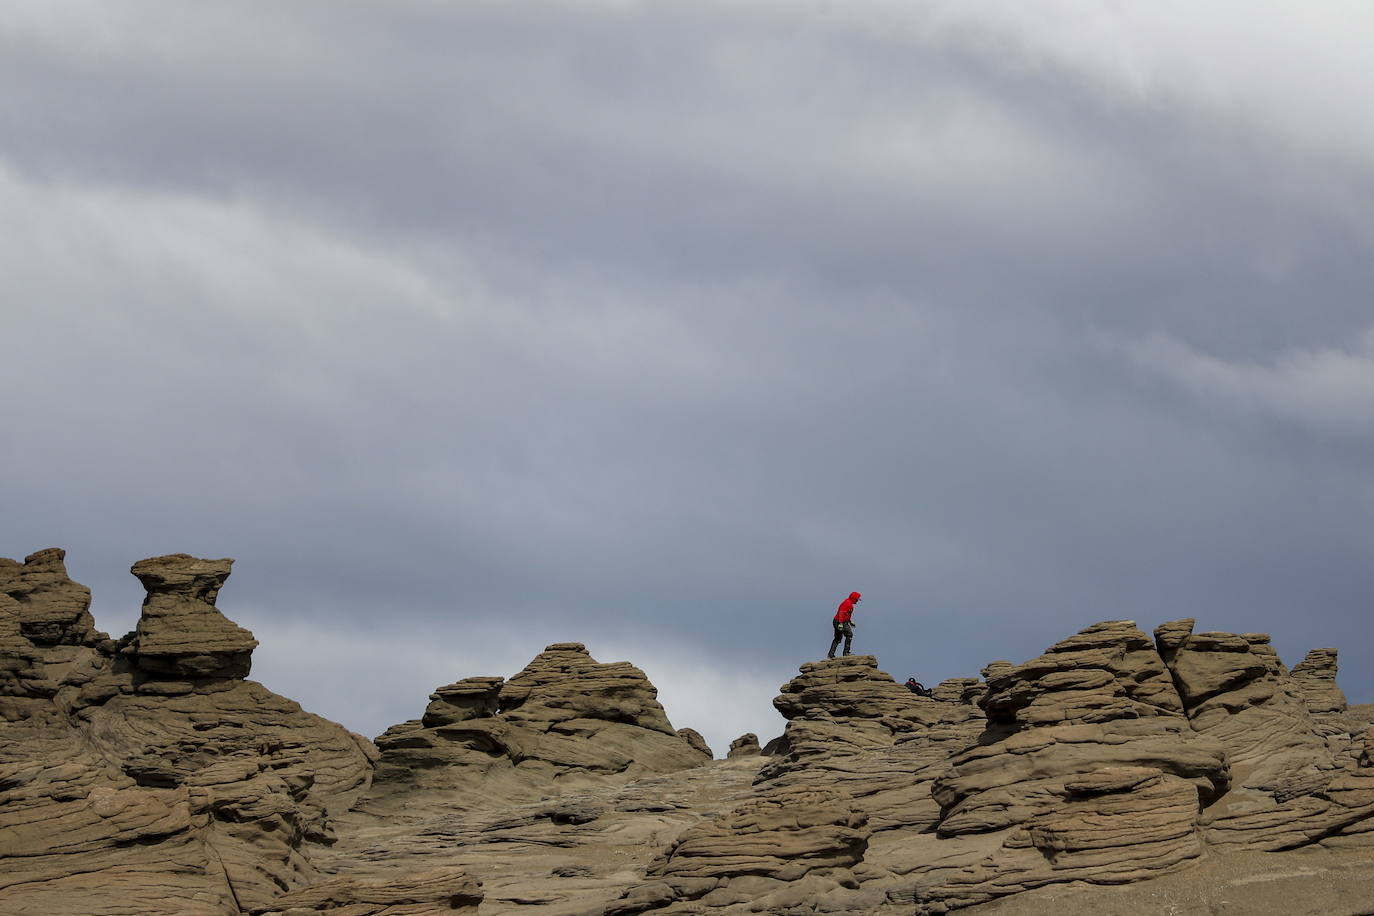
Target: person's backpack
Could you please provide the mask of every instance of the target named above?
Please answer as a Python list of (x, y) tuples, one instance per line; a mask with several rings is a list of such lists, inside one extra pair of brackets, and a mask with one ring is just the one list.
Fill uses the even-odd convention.
[(933, 689), (926, 687), (913, 677), (906, 681), (905, 686), (913, 693), (925, 697), (931, 697), (933, 693)]

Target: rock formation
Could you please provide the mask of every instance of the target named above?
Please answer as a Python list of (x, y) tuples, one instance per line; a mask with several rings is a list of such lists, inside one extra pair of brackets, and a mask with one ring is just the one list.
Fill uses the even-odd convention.
[(213, 609), (214, 597), (228, 573), (228, 561), (199, 561), (182, 555), (144, 560), (133, 568), (150, 592), (138, 630), (116, 644), (93, 630), (87, 589), (67, 578), (60, 549), (35, 553), (22, 564), (0, 559), (0, 659), (0, 911), (53, 914), (114, 913), (230, 913), (248, 910), (315, 876), (304, 849), (330, 839), (330, 814), (347, 808), (369, 783), (373, 750), (366, 741), (245, 679), (253, 637)]
[(690, 728), (679, 728), (676, 733), (693, 748), (708, 759), (714, 758), (713, 752), (702, 735), (694, 729)]
[(1347, 710), (1346, 696), (1336, 684), (1337, 670), (1337, 650), (1333, 648), (1312, 649), (1300, 663), (1292, 668), (1291, 675), (1295, 685), (1302, 694), (1310, 711), (1315, 715), (1341, 713)]
[(421, 793), (445, 792), (449, 803), (465, 807), (526, 801), (553, 791), (699, 766), (712, 758), (699, 734), (682, 735), (674, 729), (656, 698), (657, 691), (640, 670), (626, 662), (599, 664), (580, 642), (551, 644), (508, 682), (499, 677), (473, 677), (436, 689), (422, 718), (395, 725), (376, 740), (382, 756), (369, 800), (377, 804), (415, 802)]
[(73, 581), (67, 575), (64, 562), (65, 550), (50, 548), (30, 554), (22, 563), (6, 558), (0, 558), (0, 592), (17, 603), (20, 633), (29, 641), (40, 646), (89, 644), (104, 639), (105, 635), (94, 631), (94, 622), (89, 612), (91, 594), (88, 588)]
[(233, 560), (199, 560), (183, 553), (144, 560), (134, 565), (131, 570), (148, 591), (132, 647), (138, 667), (148, 672), (171, 677), (212, 678), (245, 678), (250, 671), (252, 650), (258, 645), (250, 632), (226, 619), (214, 606), (219, 590), (230, 573)]
[(727, 755), (727, 759), (757, 755), (761, 753), (761, 749), (757, 735), (751, 732), (744, 734), (732, 741)]
[[(385, 916), (439, 912), (605, 916), (737, 913), (930, 914), (991, 904), (1003, 913), (1044, 912), (1101, 884), (1161, 886), (1191, 874), (1283, 913), (1281, 888), (1320, 873), (1321, 910), (1340, 912), (1342, 888), (1374, 889), (1374, 707), (1349, 707), (1336, 681), (1336, 650), (1316, 649), (1289, 672), (1263, 634), (1196, 632), (1193, 620), (1168, 621), (1148, 636), (1131, 621), (1098, 622), (1020, 664), (1002, 660), (916, 696), (862, 655), (805, 663), (773, 702), (787, 726), (762, 754), (756, 735), (743, 735), (718, 762), (693, 728), (674, 729), (643, 672), (626, 662), (598, 663), (581, 643), (552, 644), (515, 675), (467, 677), (436, 689), (419, 718), (393, 726), (373, 745), (247, 680), (255, 639), (215, 607), (232, 562), (176, 555), (141, 561), (133, 569), (149, 592), (137, 630), (115, 642), (94, 629), (87, 590), (68, 579), (59, 549), (0, 563), (0, 912)], [(1075, 911), (1136, 912), (1158, 906), (1110, 910), (1091, 897)], [(1284, 871), (1273, 864), (1301, 847), (1303, 865)]]

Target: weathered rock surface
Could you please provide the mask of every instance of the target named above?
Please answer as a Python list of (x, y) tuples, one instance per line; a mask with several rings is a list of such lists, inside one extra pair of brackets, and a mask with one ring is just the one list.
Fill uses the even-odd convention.
[[(1196, 873), (1260, 904), (1236, 912), (1287, 912), (1288, 901), (1246, 891), (1269, 880), (1300, 885), (1307, 866), (1275, 867), (1301, 855), (1320, 865), (1322, 912), (1344, 912), (1339, 890), (1374, 887), (1374, 707), (1349, 707), (1336, 682), (1336, 651), (1318, 648), (1289, 672), (1263, 634), (1195, 633), (1193, 620), (1169, 621), (1149, 637), (1128, 620), (1096, 623), (1023, 663), (992, 662), (979, 677), (944, 680), (928, 697), (912, 694), (864, 655), (804, 664), (774, 702), (788, 726), (762, 755), (756, 735), (742, 736), (719, 762), (695, 730), (674, 729), (643, 672), (628, 663), (599, 664), (580, 643), (552, 644), (514, 677), (469, 677), (436, 689), (419, 718), (393, 727), (373, 745), (245, 679), (256, 641), (214, 607), (231, 562), (172, 555), (135, 564), (149, 594), (138, 630), (115, 643), (93, 629), (87, 592), (66, 577), (60, 551), (39, 551), (22, 564), (0, 560), (0, 912), (390, 916), (443, 912), (596, 916), (640, 914), (879, 914), (1049, 911), (1061, 900), (1093, 901), (1064, 912), (1137, 912), (1097, 904), (1105, 886), (1172, 888)], [(1207, 912), (1232, 911), (1205, 892)], [(1177, 900), (1145, 891), (1123, 900)]]
[(367, 741), (244, 679), (252, 638), (213, 609), (213, 598), (228, 572), (227, 561), (203, 576), (198, 569), (216, 565), (181, 557), (143, 561), (150, 593), (140, 630), (116, 644), (95, 633), (85, 615), (89, 592), (59, 575), (62, 551), (42, 551), (21, 567), (6, 559), (0, 565), (18, 576), (29, 597), (39, 643), (23, 635), (23, 602), (7, 597), (0, 605), (0, 912), (55, 914), (238, 913), (314, 877), (307, 848), (330, 840), (329, 817), (348, 807), (369, 782), (375, 751)]
[(879, 668), (873, 655), (852, 655), (803, 664), (797, 677), (785, 684), (772, 704), (789, 721), (782, 737), (785, 749), (765, 771), (771, 777), (821, 759), (891, 748), (899, 739), (921, 734), (940, 721), (942, 702), (912, 693)]
[(727, 754), (728, 759), (761, 754), (762, 752), (757, 735), (751, 732), (740, 736), (732, 741)]
[(0, 592), (17, 602), (20, 633), (35, 645), (48, 646), (60, 644), (80, 645), (103, 639), (105, 635), (95, 631), (93, 619), (89, 612), (91, 597), (90, 589), (69, 579), (65, 566), (65, 551), (58, 548), (48, 548), (28, 555), (21, 564), (9, 558), (0, 558)]
[(714, 757), (713, 752), (703, 736), (697, 730), (690, 728), (679, 728), (676, 733), (692, 747), (705, 757), (709, 759)]
[[(1193, 731), (1216, 740), (1225, 749), (1232, 772), (1232, 790), (1201, 817), (1207, 841), (1214, 848), (1272, 850), (1291, 848), (1341, 834), (1344, 842), (1361, 842), (1361, 826), (1373, 813), (1368, 770), (1359, 766), (1352, 753), (1355, 735), (1333, 732), (1313, 715), (1308, 690), (1325, 713), (1336, 711), (1329, 706), (1334, 686), (1334, 653), (1314, 652), (1301, 680), (1290, 675), (1263, 634), (1192, 633), (1192, 619), (1162, 625), (1161, 648), (1179, 684)], [(1306, 691), (1300, 681), (1314, 682)]]
[(460, 870), (442, 869), (408, 874), (391, 881), (370, 881), (348, 878), (331, 878), (277, 897), (270, 905), (253, 909), (254, 916), (295, 916), (306, 913), (321, 913), (339, 916), (398, 916), (436, 912), (477, 914), (482, 897), (480, 884)]
[(1346, 698), (1336, 682), (1338, 669), (1336, 648), (1320, 648), (1311, 650), (1300, 663), (1292, 669), (1291, 676), (1306, 702), (1310, 711), (1315, 715), (1346, 712), (1347, 708)]
[(581, 643), (551, 644), (508, 682), (498, 677), (468, 678), (436, 690), (422, 718), (393, 726), (376, 740), (382, 755), (369, 801), (377, 805), (418, 803), (423, 793), (444, 792), (449, 803), (466, 807), (525, 801), (548, 793), (702, 765), (711, 759), (710, 751), (698, 734), (695, 740), (674, 730), (656, 696), (657, 691), (640, 670), (625, 662), (602, 664), (593, 659)]
[(605, 916), (626, 916), (646, 912), (698, 912), (700, 907), (750, 906), (756, 912), (785, 912), (794, 905), (813, 902), (838, 889), (858, 886), (851, 870), (862, 859), (868, 843), (867, 819), (845, 794), (832, 790), (791, 787), (743, 803), (722, 816), (699, 823), (682, 832), (648, 869), (644, 882), (629, 889), (622, 898), (604, 909)]
[(214, 606), (219, 591), (231, 570), (233, 560), (200, 560), (184, 553), (139, 561), (131, 570), (147, 589), (134, 647), (138, 666), (148, 672), (166, 676), (200, 678), (242, 678), (248, 675), (251, 665), (251, 652), (258, 644), (250, 632), (228, 620)]

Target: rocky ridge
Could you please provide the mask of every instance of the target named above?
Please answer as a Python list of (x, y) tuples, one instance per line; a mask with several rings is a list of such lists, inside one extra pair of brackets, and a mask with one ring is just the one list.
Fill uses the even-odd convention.
[(180, 555), (144, 560), (133, 568), (149, 590), (139, 629), (116, 642), (95, 630), (89, 612), (89, 590), (67, 578), (62, 550), (43, 550), (20, 562), (0, 560), (0, 859), (0, 910), (9, 913), (239, 913), (316, 877), (304, 848), (330, 840), (331, 813), (347, 809), (370, 781), (374, 752), (370, 743), (247, 680), (252, 635), (229, 623), (213, 606), (231, 561), (199, 561)]
[(0, 562), (0, 911), (20, 913), (332, 913), (338, 916), (446, 912), (603, 916), (639, 914), (1036, 912), (1074, 900), (1101, 913), (1107, 887), (1172, 888), (1193, 873), (1247, 901), (1254, 881), (1301, 882), (1321, 873), (1322, 911), (1342, 913), (1340, 888), (1374, 886), (1374, 741), (1368, 708), (1350, 708), (1336, 683), (1337, 651), (1317, 648), (1289, 671), (1263, 634), (1195, 632), (1194, 620), (1168, 621), (1148, 635), (1129, 620), (1095, 623), (1022, 663), (991, 662), (978, 678), (949, 679), (921, 697), (898, 684), (868, 655), (805, 663), (773, 702), (788, 724), (767, 746), (746, 734), (717, 762), (697, 732), (672, 727), (644, 673), (628, 663), (598, 663), (579, 642), (552, 644), (516, 675), (468, 677), (436, 689), (419, 718), (393, 726), (373, 745), (246, 680), (255, 641), (215, 607), (232, 562), (173, 555), (134, 565), (149, 594), (138, 629), (117, 642), (95, 631), (87, 591), (66, 577), (61, 551), (41, 551), (22, 563)]
[(674, 729), (656, 698), (657, 692), (641, 670), (625, 662), (602, 664), (591, 657), (582, 643), (551, 644), (510, 680), (499, 677), (470, 677), (435, 690), (422, 717), (392, 727), (376, 740), (381, 756), (368, 802), (375, 811), (390, 806), (429, 805), (435, 792), (444, 796), (445, 805), (462, 807), (510, 804), (537, 799), (549, 793), (700, 766), (713, 756), (700, 735), (688, 729), (685, 735)]

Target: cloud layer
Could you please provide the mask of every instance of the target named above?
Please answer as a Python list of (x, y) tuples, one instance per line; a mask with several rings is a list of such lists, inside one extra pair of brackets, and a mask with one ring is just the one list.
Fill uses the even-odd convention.
[(6, 555), (65, 545), (74, 576), (94, 587), (100, 625), (118, 632), (136, 620), (139, 586), (122, 571), (137, 558), (176, 550), (239, 559), (221, 606), (264, 639), (257, 670), (266, 682), (368, 734), (419, 712), (430, 687), (471, 674), (511, 674), (548, 641), (583, 640), (602, 661), (625, 655), (655, 676), (676, 725), (699, 727), (719, 750), (746, 724), (766, 739), (781, 729), (766, 697), (828, 643), (828, 616), (851, 588), (865, 592), (856, 645), (901, 679), (971, 675), (992, 658), (1022, 659), (1094, 620), (1198, 618), (1201, 629), (1268, 630), (1290, 665), (1315, 644), (1340, 646), (1347, 692), (1374, 700), (1368, 623), (1371, 431), (1374, 129), (1355, 104), (1374, 89), (1359, 41), (1371, 14), (1360, 4), (1181, 6), (850, 3), (302, 3), (244, 13), (237, 4), (57, 2), (0, 13), (0, 267), (6, 333)]

